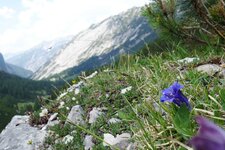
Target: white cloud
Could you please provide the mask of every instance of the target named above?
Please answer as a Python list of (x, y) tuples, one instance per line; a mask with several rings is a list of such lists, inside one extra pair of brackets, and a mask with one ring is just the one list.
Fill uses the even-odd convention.
[(9, 8), (5, 6), (3, 7), (1, 7), (0, 10), (0, 17), (6, 18), (7, 19), (12, 17), (15, 12), (12, 8)]
[[(74, 0), (21, 0), (23, 7), (22, 11), (18, 12), (18, 22), (13, 28), (7, 29), (3, 32), (5, 33), (0, 33), (0, 49), (11, 50), (18, 51), (25, 50), (45, 40), (52, 40), (52, 39), (69, 35), (74, 34), (86, 28), (92, 24), (100, 21), (105, 18), (118, 13), (126, 10), (134, 6), (141, 6), (150, 1), (148, 0), (90, 0), (80, 0), (82, 1)], [(1, 16), (1, 10), (0, 13)]]

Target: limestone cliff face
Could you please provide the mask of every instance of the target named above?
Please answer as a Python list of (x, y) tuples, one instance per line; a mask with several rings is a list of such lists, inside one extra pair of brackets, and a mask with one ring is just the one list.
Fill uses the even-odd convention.
[(108, 18), (97, 24), (91, 26), (87, 29), (74, 36), (73, 40), (63, 49), (48, 62), (35, 72), (32, 79), (42, 79), (47, 78), (66, 71), (68, 72), (72, 72), (73, 75), (78, 74), (82, 71), (90, 70), (109, 63), (113, 61), (122, 53), (132, 53), (138, 50), (143, 47), (147, 43), (155, 39), (156, 35), (149, 25), (147, 19), (141, 15), (141, 8), (137, 7), (138, 8), (133, 8), (114, 16)]

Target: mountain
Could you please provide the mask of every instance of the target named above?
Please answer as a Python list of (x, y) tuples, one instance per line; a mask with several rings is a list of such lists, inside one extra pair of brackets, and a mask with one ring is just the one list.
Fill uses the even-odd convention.
[(7, 71), (8, 73), (16, 75), (24, 78), (28, 78), (32, 76), (33, 74), (33, 72), (29, 70), (19, 67), (18, 66), (6, 63), (7, 67)]
[(92, 69), (111, 62), (114, 58), (122, 53), (132, 53), (136, 51), (142, 47), (150, 41), (155, 39), (156, 35), (150, 27), (149, 27), (147, 19), (141, 15), (141, 8), (136, 7), (128, 10), (119, 14), (115, 16), (110, 17), (99, 23), (91, 26), (86, 30), (81, 32), (74, 37), (71, 43), (70, 43), (49, 61), (39, 69), (35, 73), (32, 78), (35, 79), (43, 79), (60, 73), (70, 68), (74, 74), (85, 70)]
[(0, 52), (0, 71), (2, 71), (6, 73), (12, 74), (22, 77), (26, 78), (30, 77), (33, 73), (30, 71), (22, 68), (15, 65), (10, 64), (6, 63), (2, 54)]
[(0, 71), (8, 72), (7, 71), (7, 67), (3, 56), (0, 52)]
[(43, 42), (28, 50), (24, 52), (14, 56), (7, 59), (7, 62), (19, 66), (28, 70), (30, 70), (33, 72), (37, 71), (38, 69), (53, 57), (62, 49), (64, 49), (67, 45), (67, 44), (71, 42), (72, 38), (72, 36), (67, 36), (69, 37), (61, 38), (51, 41), (47, 41)]

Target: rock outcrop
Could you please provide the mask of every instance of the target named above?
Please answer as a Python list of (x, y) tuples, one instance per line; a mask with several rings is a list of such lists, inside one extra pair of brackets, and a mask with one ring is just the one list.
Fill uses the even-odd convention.
[(44, 149), (42, 147), (44, 140), (47, 135), (47, 131), (43, 130), (30, 126), (28, 122), (29, 118), (29, 116), (14, 116), (10, 123), (7, 126), (2, 132), (0, 135), (0, 149), (3, 150), (40, 150)]

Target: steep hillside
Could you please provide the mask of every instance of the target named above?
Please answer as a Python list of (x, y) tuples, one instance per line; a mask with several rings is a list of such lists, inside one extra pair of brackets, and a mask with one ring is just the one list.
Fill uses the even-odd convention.
[(49, 95), (52, 91), (51, 90), (54, 83), (43, 81), (34, 81), (27, 79), (26, 79), (0, 71), (0, 119), (1, 117), (0, 125), (0, 129), (1, 131), (10, 120), (12, 116), (19, 113), (25, 113), (23, 112), (27, 109), (25, 108), (20, 109), (22, 108), (19, 107), (29, 107), (30, 109), (34, 109), (34, 104), (37, 103), (37, 96)]
[(148, 42), (156, 38), (156, 35), (149, 26), (145, 18), (141, 14), (141, 8), (134, 8), (115, 16), (110, 17), (106, 19), (98, 24), (93, 25), (88, 29), (80, 33), (74, 37), (72, 42), (64, 49), (61, 50), (58, 55), (54, 57), (47, 63), (43, 66), (34, 74), (33, 79), (41, 79), (49, 77), (59, 73), (69, 68), (72, 68), (72, 73), (75, 74), (85, 70), (91, 69), (104, 64), (108, 63), (113, 60), (117, 56), (122, 53), (132, 53), (136, 51), (143, 46)]
[(0, 53), (0, 71), (3, 71), (10, 74), (16, 75), (21, 77), (26, 78), (30, 77), (33, 73), (30, 71), (23, 68), (19, 67), (15, 65), (10, 64), (5, 62), (3, 55)]
[(6, 60), (6, 61), (10, 63), (21, 67), (34, 72), (36, 71), (43, 65), (51, 59), (57, 54), (58, 54), (60, 50), (65, 48), (67, 45), (67, 44), (71, 42), (72, 38), (72, 36), (67, 36), (69, 37), (61, 38), (51, 41), (47, 41), (40, 44), (20, 54), (18, 54)]
[(0, 52), (0, 70), (6, 72), (7, 72), (7, 67), (3, 56)]
[(7, 71), (8, 73), (16, 75), (24, 78), (28, 78), (32, 76), (33, 74), (33, 72), (29, 70), (23, 69), (25, 68), (18, 67), (18, 66), (7, 63), (6, 62), (7, 67)]

